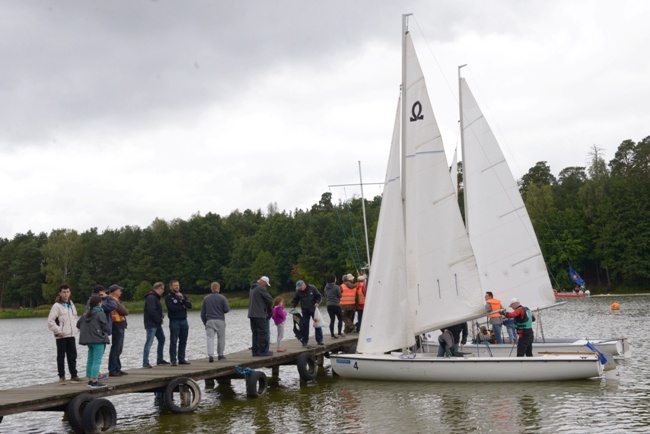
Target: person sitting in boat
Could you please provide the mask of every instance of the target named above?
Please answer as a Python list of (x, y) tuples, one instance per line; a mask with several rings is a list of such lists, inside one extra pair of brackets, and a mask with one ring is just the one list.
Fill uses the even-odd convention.
[(443, 329), (441, 334), (438, 338), (439, 346), (437, 357), (459, 357), (463, 355), (459, 353), (455, 350), (455, 343), (454, 338), (452, 332), (448, 329)]
[(517, 357), (533, 357), (532, 348), (532, 344), (534, 337), (532, 326), (532, 323), (535, 319), (531, 311), (526, 307), (522, 306), (517, 298), (512, 298), (510, 301), (510, 306), (513, 311), (508, 313), (504, 308), (501, 312), (506, 318), (513, 318), (515, 322), (515, 326), (518, 335), (517, 352)]
[(481, 326), (480, 331), (478, 334), (477, 339), (478, 343), (487, 343), (492, 344), (496, 343), (496, 341), (494, 337), (494, 333), (488, 330), (487, 326)]

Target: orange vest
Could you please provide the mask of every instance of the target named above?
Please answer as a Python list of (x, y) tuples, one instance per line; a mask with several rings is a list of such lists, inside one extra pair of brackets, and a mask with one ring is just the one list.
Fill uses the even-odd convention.
[(356, 285), (351, 288), (345, 284), (341, 284), (342, 298), (341, 296), (340, 303), (342, 305), (356, 305), (356, 298), (357, 292)]
[[(494, 298), (491, 299), (486, 301), (491, 305), (491, 310), (493, 311), (497, 311), (501, 309), (501, 301)], [(499, 317), (501, 316), (501, 314), (497, 312), (492, 314), (488, 315), (488, 318), (492, 318)]]
[(357, 292), (358, 298), (357, 308), (362, 311), (365, 305), (365, 300), (366, 286), (365, 282), (357, 282), (356, 285)]

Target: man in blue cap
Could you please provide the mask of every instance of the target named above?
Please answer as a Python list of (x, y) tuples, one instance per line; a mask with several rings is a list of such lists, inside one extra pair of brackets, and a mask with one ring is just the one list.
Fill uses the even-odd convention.
[[(302, 340), (303, 347), (308, 347), (309, 331), (310, 317), (313, 318), (316, 310), (318, 309), (319, 305), (322, 300), (322, 296), (314, 285), (307, 285), (304, 281), (300, 280), (296, 283), (296, 293), (291, 304), (292, 308), (295, 308), (299, 302), (302, 310), (301, 327)], [(315, 336), (318, 345), (324, 345), (323, 338), (322, 327), (315, 327)]]

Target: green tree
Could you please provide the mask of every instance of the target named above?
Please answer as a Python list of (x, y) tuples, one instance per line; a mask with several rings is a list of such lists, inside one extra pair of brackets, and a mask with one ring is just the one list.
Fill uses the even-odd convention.
[(55, 300), (59, 286), (64, 283), (69, 283), (74, 287), (76, 282), (70, 282), (72, 270), (80, 264), (82, 258), (83, 250), (82, 240), (77, 232), (73, 230), (62, 229), (52, 231), (48, 238), (46, 243), (40, 249), (44, 262), (42, 267), (42, 271), (45, 276), (45, 282), (42, 286), (42, 295), (45, 300)]

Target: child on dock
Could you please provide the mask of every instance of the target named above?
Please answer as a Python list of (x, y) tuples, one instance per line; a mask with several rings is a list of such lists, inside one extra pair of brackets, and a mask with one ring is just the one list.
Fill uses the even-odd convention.
[(80, 331), (79, 344), (88, 346), (88, 356), (86, 370), (86, 375), (89, 379), (87, 387), (94, 388), (106, 387), (107, 385), (98, 381), (100, 367), (106, 344), (109, 343), (109, 334), (110, 328), (105, 314), (101, 306), (102, 302), (102, 297), (95, 295), (89, 299), (89, 308), (81, 317), (76, 324)]
[(284, 302), (283, 297), (279, 296), (275, 298), (273, 303), (272, 318), (277, 329), (277, 352), (286, 352), (286, 349), (281, 347), (281, 342), (283, 338), (284, 334), (284, 326), (287, 314), (284, 308)]

